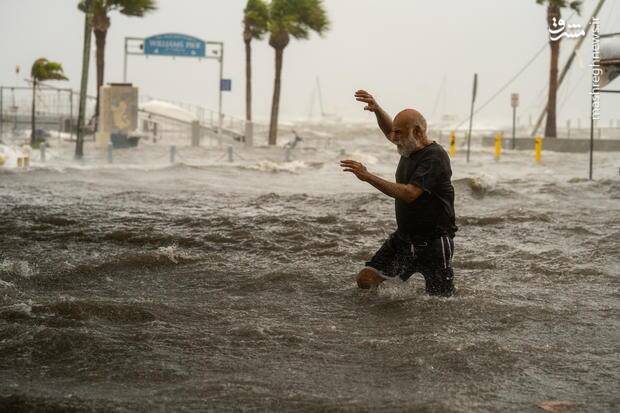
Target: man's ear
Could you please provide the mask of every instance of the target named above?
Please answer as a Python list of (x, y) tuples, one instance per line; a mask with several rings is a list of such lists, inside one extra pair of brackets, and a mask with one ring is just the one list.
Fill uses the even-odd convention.
[(414, 134), (416, 138), (418, 141), (422, 141), (424, 138), (424, 134), (419, 126), (415, 125), (417, 126), (414, 126)]

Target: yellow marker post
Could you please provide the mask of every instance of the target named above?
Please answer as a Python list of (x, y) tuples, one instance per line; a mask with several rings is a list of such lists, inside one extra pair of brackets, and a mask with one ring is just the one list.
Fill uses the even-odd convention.
[(542, 142), (542, 138), (539, 136), (538, 135), (535, 139), (535, 157), (536, 161), (540, 161), (541, 160)]
[(497, 162), (500, 158), (502, 146), (502, 133), (500, 132), (496, 134), (495, 139), (495, 159)]
[(452, 131), (450, 133), (450, 147), (449, 152), (451, 157), (454, 157), (456, 153), (456, 142), (455, 133), (456, 132)]

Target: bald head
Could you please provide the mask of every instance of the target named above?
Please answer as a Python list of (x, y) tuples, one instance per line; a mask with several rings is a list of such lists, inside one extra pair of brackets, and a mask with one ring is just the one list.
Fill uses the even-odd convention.
[(404, 109), (396, 115), (394, 119), (393, 124), (394, 129), (413, 130), (414, 135), (419, 139), (421, 134), (425, 139), (426, 135), (427, 124), (425, 119), (421, 113), (414, 109)]
[(416, 110), (412, 109), (405, 109), (397, 114), (393, 121), (390, 139), (393, 143), (397, 145), (398, 152), (402, 155), (407, 156), (416, 151), (431, 143), (428, 139), (426, 133), (427, 126), (425, 118)]

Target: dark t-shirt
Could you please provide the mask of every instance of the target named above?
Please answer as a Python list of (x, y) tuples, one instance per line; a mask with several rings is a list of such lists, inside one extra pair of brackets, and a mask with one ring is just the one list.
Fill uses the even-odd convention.
[(431, 239), (446, 235), (453, 237), (458, 229), (455, 223), (454, 198), (454, 189), (451, 183), (452, 174), (449, 157), (444, 148), (434, 141), (429, 145), (413, 153), (409, 157), (401, 156), (396, 172), (396, 182), (403, 184), (414, 184), (425, 191), (414, 201), (410, 204), (398, 199), (395, 200), (396, 219), (399, 231), (413, 239)]

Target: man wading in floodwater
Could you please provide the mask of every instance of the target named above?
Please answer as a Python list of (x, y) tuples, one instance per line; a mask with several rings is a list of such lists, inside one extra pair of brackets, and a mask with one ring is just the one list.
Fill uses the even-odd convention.
[(368, 92), (360, 90), (355, 93), (356, 100), (368, 104), (364, 109), (375, 113), (379, 127), (389, 141), (395, 144), (401, 156), (396, 172), (396, 183), (388, 181), (370, 173), (363, 164), (352, 160), (342, 160), (340, 164), (344, 171), (354, 173), (357, 178), (370, 184), (385, 194), (395, 199), (397, 230), (392, 233), (357, 276), (357, 283), (360, 288), (365, 289), (377, 286), (386, 279), (400, 277), (404, 282), (417, 272), (424, 275), (427, 293), (431, 295), (450, 296), (454, 293), (452, 261), (454, 246), (453, 238), (458, 228), (455, 224), (454, 189), (451, 183), (452, 173), (448, 154), (438, 143), (429, 140), (426, 134), (426, 121), (420, 113), (413, 109), (406, 109), (398, 113), (393, 121)]

